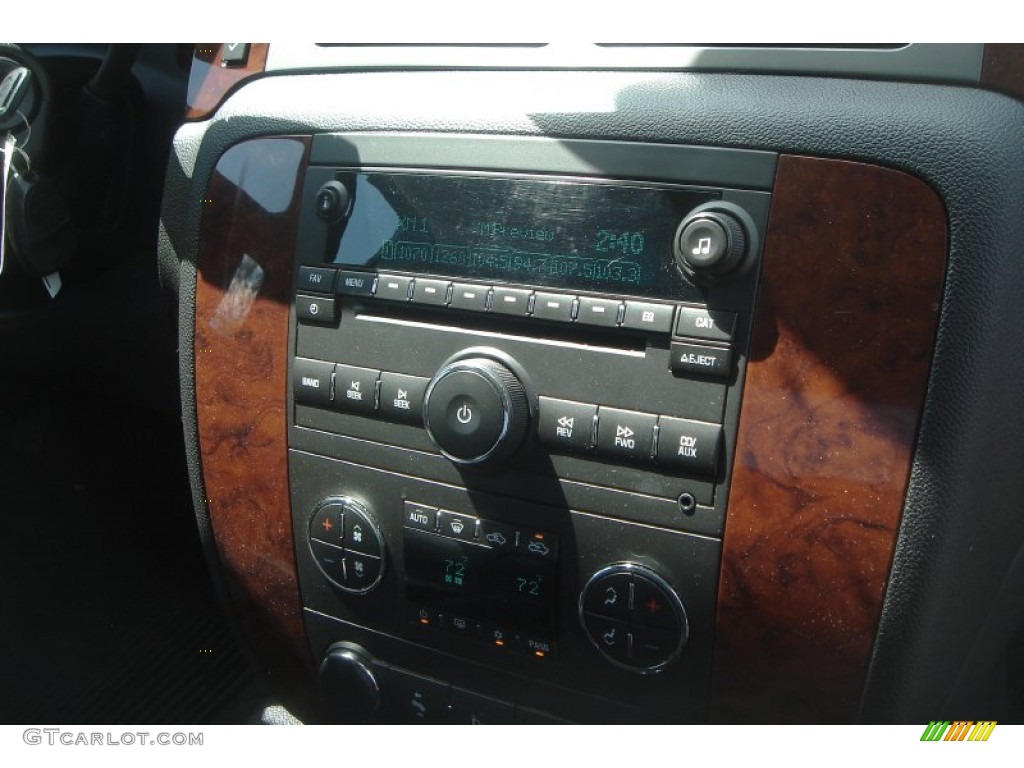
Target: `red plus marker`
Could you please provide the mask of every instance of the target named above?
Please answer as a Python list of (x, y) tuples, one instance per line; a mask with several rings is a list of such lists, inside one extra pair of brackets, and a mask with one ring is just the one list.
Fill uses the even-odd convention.
[(649, 611), (653, 614), (655, 613), (663, 607), (652, 596), (646, 604), (645, 604)]
[(331, 524), (328, 518), (324, 518), (323, 523), (322, 521), (322, 526), (325, 532), (329, 532), (333, 526)]

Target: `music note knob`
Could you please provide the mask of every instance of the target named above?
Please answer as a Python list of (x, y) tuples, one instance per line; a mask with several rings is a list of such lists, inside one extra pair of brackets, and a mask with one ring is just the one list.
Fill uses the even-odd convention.
[(674, 245), (674, 254), (677, 265), (684, 275), (699, 282), (721, 282), (742, 272), (749, 260), (748, 255), (757, 249), (750, 247), (757, 233), (753, 223), (745, 211), (731, 204), (716, 201), (693, 209), (678, 227)]

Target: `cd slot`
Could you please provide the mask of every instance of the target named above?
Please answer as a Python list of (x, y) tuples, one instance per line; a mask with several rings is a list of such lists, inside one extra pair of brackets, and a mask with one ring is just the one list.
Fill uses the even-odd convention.
[(471, 333), (478, 336), (490, 336), (496, 339), (515, 340), (536, 344), (585, 349), (643, 358), (649, 341), (642, 335), (615, 330), (607, 331), (590, 326), (546, 322), (532, 318), (512, 318), (490, 313), (465, 314), (448, 309), (433, 309), (417, 305), (405, 305), (379, 302), (372, 305), (358, 304), (353, 307), (356, 320), (360, 321), (418, 328), (450, 333)]

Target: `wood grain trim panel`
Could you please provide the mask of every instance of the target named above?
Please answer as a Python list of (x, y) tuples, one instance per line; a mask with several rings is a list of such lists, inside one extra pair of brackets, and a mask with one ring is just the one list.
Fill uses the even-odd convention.
[(287, 469), (286, 384), (290, 292), (302, 181), (310, 144), (309, 138), (273, 138), (245, 141), (229, 149), (219, 160), (206, 194), (199, 236), (194, 347), (197, 421), (208, 512), (229, 595), (241, 629), (274, 687), (284, 691), (308, 682), (312, 670), (303, 623), (291, 527)]
[(1019, 99), (1024, 99), (1024, 43), (1005, 43), (1003, 44), (986, 44), (984, 47), (981, 84), (987, 88), (1003, 92)]
[(725, 531), (716, 630), (711, 719), (717, 722), (849, 722), (855, 717), (877, 628), (911, 465), (916, 432), (927, 384), (945, 270), (947, 239), (946, 215), (940, 197), (922, 181), (901, 172), (853, 162), (784, 156), (780, 157), (765, 245)]
[(222, 65), (223, 43), (195, 44), (187, 91), (186, 120), (200, 120), (209, 117), (220, 105), (232, 89), (246, 79), (260, 75), (264, 72), (269, 48), (268, 43), (251, 43), (245, 67), (226, 67)]

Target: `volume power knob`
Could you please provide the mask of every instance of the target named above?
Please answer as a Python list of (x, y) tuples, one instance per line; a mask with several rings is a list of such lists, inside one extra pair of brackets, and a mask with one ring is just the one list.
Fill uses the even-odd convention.
[(722, 202), (716, 202), (703, 205), (691, 211), (679, 226), (674, 243), (674, 254), (678, 266), (683, 273), (702, 282), (711, 283), (721, 282), (741, 272), (748, 262), (748, 256), (756, 250), (756, 229), (746, 212), (734, 205)]
[(480, 357), (471, 357), (446, 364), (438, 371), (428, 385), (424, 400), (424, 425), (430, 438), (442, 453), (454, 463), (466, 465), (479, 464), (507, 457), (521, 444), (529, 422), (529, 409), (525, 388), (515, 374), (504, 365), (492, 359)]

